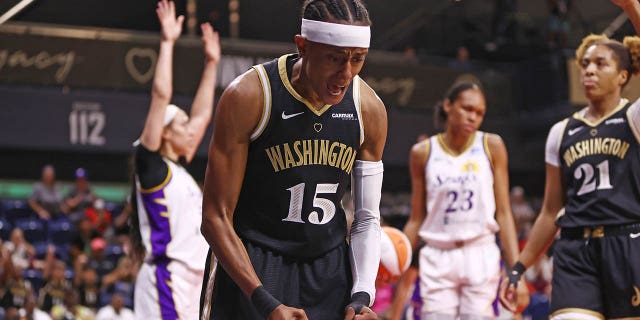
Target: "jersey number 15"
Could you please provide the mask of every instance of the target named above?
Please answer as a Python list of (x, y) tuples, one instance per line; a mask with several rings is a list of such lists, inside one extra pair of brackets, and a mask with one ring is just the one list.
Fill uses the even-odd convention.
[[(320, 220), (320, 212), (313, 210), (308, 217), (308, 221), (313, 224), (325, 224), (332, 220), (335, 215), (336, 209), (334, 202), (328, 199), (319, 197), (320, 194), (336, 194), (339, 184), (317, 184), (313, 200), (313, 206), (321, 209), (322, 216), (322, 220)], [(300, 223), (305, 223), (302, 219), (302, 211), (305, 188), (305, 183), (301, 183), (287, 189), (290, 193), (290, 200), (288, 216), (281, 221), (284, 221)]]

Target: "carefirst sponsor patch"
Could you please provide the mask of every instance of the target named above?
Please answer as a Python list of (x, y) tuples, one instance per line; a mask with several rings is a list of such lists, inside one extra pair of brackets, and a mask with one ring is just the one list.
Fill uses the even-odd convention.
[(331, 117), (335, 119), (346, 120), (357, 120), (357, 119), (353, 113), (332, 113)]

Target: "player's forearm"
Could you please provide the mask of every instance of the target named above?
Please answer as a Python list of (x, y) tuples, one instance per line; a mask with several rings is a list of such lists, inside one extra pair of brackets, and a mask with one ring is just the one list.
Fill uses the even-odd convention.
[(558, 228), (555, 224), (555, 214), (552, 214), (543, 210), (536, 221), (530, 233), (527, 244), (521, 253), (520, 252), (519, 261), (526, 267), (531, 266), (538, 258), (543, 251), (554, 237)]
[(398, 282), (390, 309), (389, 320), (400, 320), (403, 318), (403, 314), (405, 310), (405, 306), (407, 302), (413, 282), (415, 281), (418, 271), (411, 266), (407, 271), (405, 271), (399, 279)]
[(625, 11), (632, 23), (637, 34), (640, 35), (640, 3), (637, 1), (629, 1), (624, 7), (623, 5), (623, 10)]
[(407, 236), (411, 244), (412, 248), (416, 249), (418, 242), (418, 234), (420, 226), (422, 222), (423, 221), (418, 221), (418, 219), (410, 217), (410, 218), (405, 225), (403, 231)]
[(518, 257), (519, 250), (518, 249), (518, 244), (514, 221), (511, 212), (500, 212), (496, 215), (496, 219), (500, 227), (499, 235), (503, 248), (504, 254), (504, 258), (506, 262), (509, 267), (513, 266), (516, 261)]
[(152, 88), (152, 98), (164, 99), (168, 102), (172, 95), (172, 66), (174, 42), (167, 40), (161, 41), (158, 58), (155, 68), (154, 80)]
[(380, 257), (380, 204), (383, 173), (383, 165), (381, 161), (367, 161), (357, 160), (354, 165), (353, 174), (354, 205), (355, 207), (354, 220), (351, 227), (350, 258), (352, 269), (353, 281), (352, 296), (360, 291), (369, 294), (369, 307), (375, 298), (375, 283)]
[(203, 219), (201, 230), (203, 235), (211, 247), (218, 261), (246, 296), (250, 298), (253, 290), (261, 284), (261, 283), (254, 270), (246, 250), (243, 244), (238, 236), (235, 232), (231, 221), (222, 213), (215, 213), (203, 207), (206, 218)]
[(205, 61), (205, 66), (202, 75), (192, 106), (191, 115), (192, 118), (198, 117), (205, 118), (207, 122), (211, 118), (213, 111), (213, 106), (215, 91), (217, 68), (217, 61)]

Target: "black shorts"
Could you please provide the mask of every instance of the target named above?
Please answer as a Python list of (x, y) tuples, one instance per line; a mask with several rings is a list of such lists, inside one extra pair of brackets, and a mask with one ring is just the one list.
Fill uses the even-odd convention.
[(552, 314), (560, 314), (564, 312), (571, 311), (596, 315), (595, 312), (606, 318), (640, 317), (640, 231), (631, 231), (619, 234), (597, 238), (565, 237), (563, 231), (563, 237), (556, 242), (553, 257), (553, 273), (551, 307)]
[[(265, 289), (285, 305), (303, 309), (310, 320), (344, 320), (346, 306), (350, 300), (350, 291), (352, 287), (352, 278), (350, 268), (348, 247), (346, 242), (318, 258), (301, 260), (295, 260), (278, 254), (249, 242), (244, 243), (255, 270)], [(248, 299), (221, 266), (208, 263), (205, 272), (200, 304), (200, 319), (221, 320), (254, 320), (262, 318)], [(211, 262), (211, 249), (206, 260)], [(208, 285), (211, 276), (215, 279)], [(211, 268), (217, 268), (212, 273)]]

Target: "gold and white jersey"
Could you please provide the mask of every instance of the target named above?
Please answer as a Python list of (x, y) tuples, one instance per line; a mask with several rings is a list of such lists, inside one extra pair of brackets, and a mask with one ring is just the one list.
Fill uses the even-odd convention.
[(490, 153), (488, 149), (487, 140), (488, 134), (478, 131), (470, 139), (468, 144), (462, 153), (458, 155), (454, 155), (445, 144), (441, 134), (431, 137), (429, 154), (425, 167), (426, 199), (427, 214), (419, 232), (419, 236), (428, 243), (439, 243), (444, 244), (472, 240), (495, 233), (500, 229), (494, 217), (496, 209), (495, 203), (493, 171)]

